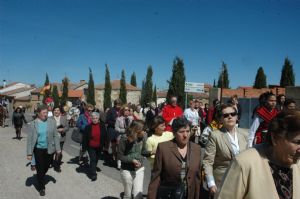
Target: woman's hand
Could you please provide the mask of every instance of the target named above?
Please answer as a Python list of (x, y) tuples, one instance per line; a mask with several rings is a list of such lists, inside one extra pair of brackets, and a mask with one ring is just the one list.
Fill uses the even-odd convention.
[(215, 194), (217, 191), (217, 187), (215, 186), (213, 186), (209, 188), (210, 194)]

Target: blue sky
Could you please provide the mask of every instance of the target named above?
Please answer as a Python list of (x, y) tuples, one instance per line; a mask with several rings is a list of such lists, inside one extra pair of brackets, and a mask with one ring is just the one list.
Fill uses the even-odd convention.
[(74, 82), (84, 79), (88, 80), (88, 66), (93, 70), (94, 79), (97, 84), (104, 83), (105, 63), (109, 64), (111, 79), (120, 79), (121, 69), (125, 70), (128, 82), (132, 73), (136, 71), (139, 87), (146, 74), (147, 66), (152, 65), (154, 73), (153, 78), (154, 83), (160, 88), (168, 88), (167, 81), (171, 77), (173, 59), (178, 56), (184, 59), (185, 67), (186, 81), (211, 83), (218, 77), (223, 60), (228, 66), (231, 87), (253, 85), (256, 73), (259, 66), (264, 68), (268, 84), (279, 84), (282, 66), (286, 55), (292, 61), (296, 78), (296, 84), (299, 85), (300, 66), (300, 0), (246, 0), (240, 1), (234, 0), (96, 0), (0, 0), (0, 80), (5, 79), (9, 82), (18, 81), (42, 85), (45, 80), (45, 73), (48, 72), (50, 81), (60, 82), (65, 74)]

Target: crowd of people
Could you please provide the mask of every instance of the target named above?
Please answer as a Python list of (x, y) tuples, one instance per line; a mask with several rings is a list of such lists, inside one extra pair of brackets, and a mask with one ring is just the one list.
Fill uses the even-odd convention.
[[(153, 101), (146, 109), (140, 105), (124, 104), (118, 99), (114, 101), (113, 107), (102, 112), (96, 109), (93, 105), (82, 103), (80, 108), (81, 113), (76, 123), (81, 139), (81, 148), (79, 152), (79, 159), (88, 169), (88, 177), (93, 181), (97, 181), (97, 172), (102, 170), (97, 166), (99, 158), (104, 157), (104, 161), (119, 170), (124, 190), (123, 198), (142, 198), (144, 177), (145, 171), (144, 162), (147, 158), (152, 169), (147, 198), (208, 198), (258, 198), (262, 196), (268, 198), (300, 198), (300, 133), (300, 114), (293, 99), (286, 99), (284, 95), (276, 96), (269, 91), (260, 95), (259, 104), (253, 111), (253, 121), (249, 130), (238, 127), (242, 116), (242, 110), (237, 96), (233, 96), (226, 103), (222, 103), (218, 100), (214, 100), (211, 107), (196, 99), (189, 100), (189, 107), (184, 110), (177, 104), (177, 99), (174, 95), (169, 99), (169, 103), (158, 107)], [(36, 170), (40, 196), (45, 195), (45, 188), (44, 177), (51, 165), (56, 172), (61, 172), (62, 151), (69, 127), (66, 115), (61, 107), (42, 105), (37, 108), (37, 117), (31, 122), (27, 142), (27, 159), (31, 161), (31, 170)], [(17, 107), (12, 115), (13, 124), (16, 130), (16, 138), (20, 139), (23, 122), (27, 123), (21, 108)]]

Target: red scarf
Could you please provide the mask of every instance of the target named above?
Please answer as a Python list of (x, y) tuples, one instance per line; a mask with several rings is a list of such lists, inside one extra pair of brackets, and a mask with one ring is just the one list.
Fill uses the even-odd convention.
[(262, 132), (267, 130), (269, 125), (269, 124), (274, 117), (278, 114), (278, 110), (275, 108), (274, 108), (270, 111), (264, 106), (262, 107), (261, 107), (256, 110), (256, 114), (263, 120), (260, 124), (255, 134), (256, 140), (256, 144), (259, 144), (263, 142), (262, 137)]

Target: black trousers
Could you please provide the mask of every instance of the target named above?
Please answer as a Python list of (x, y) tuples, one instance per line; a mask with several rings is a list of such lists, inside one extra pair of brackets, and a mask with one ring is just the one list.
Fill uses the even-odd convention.
[[(58, 155), (56, 154), (55, 153), (55, 158), (53, 164), (54, 168), (56, 169), (60, 169), (61, 164), (62, 160), (62, 153)], [(60, 142), (61, 152), (63, 150), (64, 142)]]
[(45, 174), (46, 174), (48, 170), (50, 165), (53, 158), (53, 154), (49, 154), (47, 153), (47, 149), (43, 149), (35, 148), (34, 151), (34, 153), (36, 164), (37, 178), (39, 189), (45, 189)]
[(97, 164), (101, 154), (101, 152), (100, 148), (94, 148), (90, 147), (88, 148), (88, 152), (90, 159), (90, 170), (89, 172), (91, 177), (97, 176), (96, 170)]

